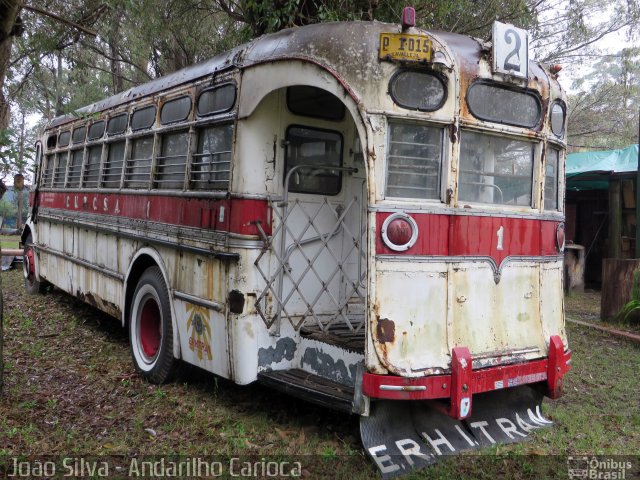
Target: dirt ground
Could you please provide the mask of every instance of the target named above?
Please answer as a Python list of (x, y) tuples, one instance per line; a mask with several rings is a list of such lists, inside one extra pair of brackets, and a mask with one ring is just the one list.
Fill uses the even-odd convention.
[[(43, 455), (66, 456), (118, 456), (128, 458), (143, 455), (213, 455), (296, 460), (302, 463), (302, 478), (372, 478), (378, 476), (360, 444), (358, 418), (317, 407), (257, 385), (242, 387), (193, 368), (183, 367), (176, 382), (158, 387), (148, 384), (133, 370), (125, 331), (111, 318), (57, 290), (41, 296), (28, 296), (23, 292), (21, 271), (2, 272), (5, 331), (5, 386), (0, 401), (0, 478), (3, 463), (15, 456)], [(567, 325), (573, 356), (573, 369), (566, 378), (566, 395), (556, 402), (544, 402), (544, 413), (556, 423), (553, 428), (537, 431), (531, 441), (452, 458), (407, 478), (567, 478), (566, 455), (637, 455), (640, 450), (640, 390), (638, 383), (640, 364), (640, 347), (576, 325)], [(588, 292), (584, 296), (567, 298), (567, 316), (595, 322), (598, 292)]]

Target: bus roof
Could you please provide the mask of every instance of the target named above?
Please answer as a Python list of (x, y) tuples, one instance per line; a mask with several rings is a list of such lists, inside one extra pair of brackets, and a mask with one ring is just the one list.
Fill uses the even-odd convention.
[[(340, 73), (357, 89), (359, 82), (364, 89), (371, 78), (381, 78), (382, 68), (378, 59), (378, 51), (380, 32), (401, 32), (401, 25), (378, 22), (337, 22), (317, 24), (287, 29), (276, 33), (265, 35), (215, 57), (153, 80), (79, 109), (75, 112), (54, 118), (47, 127), (52, 128), (77, 120), (79, 115), (89, 115), (125, 104), (136, 98), (151, 96), (175, 87), (229, 70), (246, 68), (257, 64), (279, 60), (294, 59), (311, 62)], [(410, 33), (427, 34), (444, 44), (454, 58), (462, 73), (463, 85), (468, 84), (480, 74), (479, 61), (485, 51), (490, 58), (490, 46), (473, 37), (447, 32), (412, 29)], [(529, 63), (529, 82), (548, 91), (548, 78), (541, 66), (534, 62)]]

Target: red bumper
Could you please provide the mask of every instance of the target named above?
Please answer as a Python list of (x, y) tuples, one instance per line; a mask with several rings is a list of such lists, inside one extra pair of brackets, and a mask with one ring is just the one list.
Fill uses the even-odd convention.
[(559, 336), (554, 335), (550, 339), (548, 358), (516, 364), (472, 370), (472, 360), (468, 347), (457, 347), (452, 350), (452, 374), (415, 378), (365, 373), (363, 380), (363, 393), (372, 398), (399, 400), (420, 400), (451, 399), (451, 404), (448, 412), (452, 417), (460, 419), (466, 418), (471, 414), (472, 394), (546, 381), (548, 390), (547, 395), (551, 398), (559, 398), (562, 394), (563, 375), (570, 370), (571, 362), (571, 350), (565, 351), (562, 341)]

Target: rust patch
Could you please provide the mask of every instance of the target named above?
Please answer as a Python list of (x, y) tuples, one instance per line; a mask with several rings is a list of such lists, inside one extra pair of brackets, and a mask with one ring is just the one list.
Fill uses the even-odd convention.
[(119, 307), (115, 304), (111, 302), (105, 300), (100, 297), (96, 296), (90, 292), (85, 293), (78, 289), (76, 292), (76, 297), (80, 300), (111, 315), (117, 318), (121, 316), (121, 311)]
[(451, 124), (450, 126), (449, 124), (449, 133), (450, 139), (452, 143), (456, 143), (458, 140), (458, 128), (455, 124)]
[(377, 322), (377, 328), (376, 332), (378, 341), (384, 343), (390, 343), (394, 342), (395, 338), (395, 324), (392, 320), (379, 318)]

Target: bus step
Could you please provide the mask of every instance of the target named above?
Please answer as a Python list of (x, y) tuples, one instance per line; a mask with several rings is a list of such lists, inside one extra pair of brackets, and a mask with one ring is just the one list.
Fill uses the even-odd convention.
[(353, 387), (347, 386), (310, 373), (300, 369), (284, 370), (263, 372), (258, 374), (258, 380), (262, 383), (270, 387), (310, 402), (336, 410), (343, 411), (348, 413), (352, 413), (352, 404), (354, 393)]

